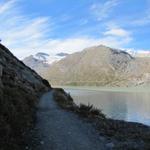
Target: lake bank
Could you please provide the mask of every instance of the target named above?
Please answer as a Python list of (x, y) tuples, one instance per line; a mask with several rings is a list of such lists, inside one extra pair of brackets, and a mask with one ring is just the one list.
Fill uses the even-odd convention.
[(150, 111), (150, 103), (149, 98), (150, 100), (150, 94), (149, 89), (143, 89), (144, 92), (141, 91), (134, 88), (124, 88), (120, 89), (114, 88), (100, 88), (95, 89), (91, 87), (91, 89), (83, 87), (66, 87), (68, 88), (64, 88), (67, 93), (70, 93), (73, 98), (75, 103), (78, 105), (81, 103), (86, 104), (91, 104), (95, 107), (102, 110), (103, 113), (109, 118), (120, 120), (124, 120), (126, 121), (144, 123), (142, 124), (150, 125), (150, 115), (149, 117)]
[(150, 133), (150, 127), (148, 126), (143, 125), (139, 123), (134, 123), (116, 120), (110, 119), (105, 118), (105, 116), (99, 110), (94, 108), (90, 106), (82, 105), (79, 106), (74, 103), (72, 98), (66, 93), (61, 89), (56, 89), (56, 91), (54, 97), (59, 106), (66, 110), (73, 112), (79, 115), (80, 117), (89, 122), (96, 128), (100, 135), (105, 137), (105, 138), (109, 139), (110, 143), (110, 147), (111, 145), (113, 149), (134, 149), (139, 150), (143, 149), (148, 150), (150, 147), (149, 143)]
[(56, 88), (59, 87), (65, 89), (75, 89), (82, 90), (97, 91), (103, 91), (118, 92), (150, 92), (150, 87), (144, 87), (140, 86), (136, 87), (103, 87), (89, 86), (56, 86), (58, 85), (52, 87)]

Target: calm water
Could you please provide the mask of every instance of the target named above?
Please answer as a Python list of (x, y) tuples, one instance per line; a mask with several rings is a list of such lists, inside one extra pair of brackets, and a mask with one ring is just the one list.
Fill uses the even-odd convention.
[(101, 91), (81, 89), (68, 89), (67, 87), (66, 91), (70, 93), (74, 99), (74, 101), (78, 104), (82, 103), (87, 104), (89, 103), (94, 105), (96, 107), (101, 109), (107, 116), (108, 117), (115, 119), (130, 121), (135, 122), (139, 122), (145, 124), (150, 125), (150, 92), (123, 92)]

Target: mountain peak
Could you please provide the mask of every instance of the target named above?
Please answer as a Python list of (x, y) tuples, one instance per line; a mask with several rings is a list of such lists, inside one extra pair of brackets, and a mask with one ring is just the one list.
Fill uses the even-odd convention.
[[(141, 71), (141, 67), (139, 67), (144, 65), (145, 60), (139, 61), (138, 59), (134, 58), (128, 53), (125, 51), (118, 49), (111, 48), (103, 45), (97, 45), (99, 46), (95, 46), (87, 48), (80, 52), (68, 55), (66, 58), (53, 64), (52, 65), (48, 72), (48, 78), (46, 78), (51, 80), (52, 84), (57, 85), (61, 84), (62, 85), (80, 85), (78, 86), (86, 85), (109, 86), (107, 85), (114, 86), (127, 86), (139, 84), (138, 77), (142, 76), (143, 72), (147, 73), (147, 69), (142, 72)], [(150, 65), (150, 61), (146, 61), (149, 65)], [(143, 80), (145, 80), (145, 78), (143, 75)], [(133, 80), (135, 81), (133, 84)]]

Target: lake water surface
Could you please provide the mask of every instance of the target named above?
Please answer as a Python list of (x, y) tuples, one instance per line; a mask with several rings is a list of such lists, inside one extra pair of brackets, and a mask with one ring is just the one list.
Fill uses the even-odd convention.
[(108, 91), (81, 89), (72, 89), (66, 88), (65, 90), (71, 94), (71, 95), (74, 99), (75, 103), (79, 104), (81, 103), (88, 104), (88, 103), (92, 104), (96, 107), (101, 109), (104, 114), (106, 114), (106, 116), (115, 119), (124, 120), (129, 121), (142, 123), (148, 125), (150, 125), (150, 91), (145, 92), (127, 91), (126, 92), (120, 91), (119, 92), (115, 91), (108, 90)]

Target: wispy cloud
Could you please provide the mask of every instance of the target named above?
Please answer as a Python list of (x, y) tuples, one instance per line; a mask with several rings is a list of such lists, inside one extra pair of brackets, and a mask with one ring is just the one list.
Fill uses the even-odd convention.
[(54, 53), (63, 52), (61, 51), (68, 53), (72, 53), (83, 50), (85, 48), (102, 44), (102, 45), (106, 45), (115, 48), (125, 48), (123, 47), (131, 41), (131, 39), (129, 38), (121, 38), (114, 36), (106, 36), (104, 37), (97, 38), (83, 37), (70, 38), (64, 39), (55, 39), (57, 40), (52, 39), (45, 43), (44, 47), (40, 47), (42, 48), (40, 49), (44, 48), (45, 51), (43, 52), (50, 53)]
[(113, 28), (109, 29), (103, 33), (105, 34), (103, 35), (109, 36), (113, 36), (124, 37), (128, 37), (132, 34), (130, 32), (122, 28), (118, 27), (117, 28)]
[(146, 12), (143, 17), (139, 18), (136, 19), (132, 21), (132, 24), (137, 25), (146, 25), (150, 24), (150, 10)]
[(92, 8), (90, 8), (92, 12), (96, 17), (98, 21), (100, 21), (108, 17), (112, 11), (114, 7), (115, 7), (119, 4), (119, 0), (108, 0), (104, 3), (95, 3), (90, 7)]
[[(73, 37), (73, 35), (69, 37), (61, 39), (51, 39), (49, 35), (53, 32), (53, 27), (55, 23), (51, 18), (52, 17), (32, 17), (31, 18), (32, 14), (28, 15), (23, 13), (20, 8), (22, 6), (18, 5), (18, 1), (14, 0), (9, 0), (11, 1), (6, 1), (2, 3), (0, 3), (0, 23), (1, 21), (0, 30), (0, 34), (2, 41), (7, 47), (11, 49), (14, 54), (21, 59), (26, 56), (37, 53), (37, 52), (41, 51), (49, 53), (55, 53), (63, 51), (64, 52), (71, 53), (82, 50), (83, 49), (87, 47), (102, 44), (113, 47), (119, 47), (117, 48), (123, 47), (131, 41), (131, 37), (129, 33), (124, 29), (117, 27), (109, 27), (104, 34), (105, 35), (101, 35), (97, 38), (88, 37), (84, 36)], [(101, 10), (99, 6), (98, 8), (100, 9), (100, 13), (99, 18), (100, 19), (107, 17), (108, 13), (110, 13), (112, 8), (116, 6), (118, 4), (118, 0), (109, 0), (102, 6), (106, 7)], [(66, 16), (64, 16), (64, 21), (69, 18)], [(86, 19), (83, 23), (83, 25), (87, 23)], [(97, 6), (93, 5), (92, 9)]]
[(9, 0), (11, 1), (4, 2), (0, 4), (0, 20), (1, 24), (0, 29), (0, 35), (3, 43), (10, 48), (14, 50), (13, 51), (16, 55), (20, 57), (22, 54), (30, 52), (31, 50), (35, 48), (35, 49), (39, 47), (38, 46), (46, 42), (47, 38), (46, 37), (46, 31), (47, 33), (50, 29), (50, 27), (49, 18), (45, 17), (42, 17), (32, 18), (23, 14), (22, 13), (19, 9), (18, 5), (18, 1), (12, 0), (13, 1)]
[(139, 25), (149, 25), (150, 23), (150, 0), (147, 0), (147, 9), (146, 7), (145, 11), (142, 11), (144, 12), (140, 14), (140, 18), (139, 15), (136, 19), (132, 20), (132, 24)]
[(103, 36), (104, 35), (106, 39), (111, 39), (110, 42), (114, 42), (114, 46), (115, 45), (119, 47), (122, 47), (123, 48), (127, 46), (133, 39), (132, 31), (130, 31), (121, 27), (117, 24), (113, 22), (109, 22), (106, 24), (107, 28), (106, 26), (106, 30), (107, 31), (103, 32)]
[(8, 10), (14, 6), (16, 1), (14, 0), (10, 0), (5, 3), (3, 2), (4, 3), (0, 2), (0, 14), (4, 13)]

